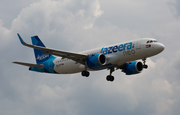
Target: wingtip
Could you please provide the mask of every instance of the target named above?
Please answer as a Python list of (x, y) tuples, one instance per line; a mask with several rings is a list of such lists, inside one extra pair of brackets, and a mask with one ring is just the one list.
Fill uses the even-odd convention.
[(24, 44), (25, 43), (19, 34), (18, 32), (17, 34), (19, 38), (21, 43)]

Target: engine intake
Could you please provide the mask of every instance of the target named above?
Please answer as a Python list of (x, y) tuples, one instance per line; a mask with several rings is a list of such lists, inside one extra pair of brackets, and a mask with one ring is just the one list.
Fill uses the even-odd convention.
[(105, 65), (106, 61), (106, 56), (104, 54), (100, 54), (99, 57), (99, 62), (101, 65)]

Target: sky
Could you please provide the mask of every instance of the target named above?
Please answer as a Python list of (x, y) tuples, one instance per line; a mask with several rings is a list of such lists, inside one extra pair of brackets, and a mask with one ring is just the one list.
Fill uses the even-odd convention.
[[(179, 45), (180, 41), (180, 1), (176, 0), (97, 0), (15, 0), (0, 0), (0, 7), (0, 66), (0, 114), (3, 115), (88, 115), (173, 115), (179, 115), (180, 111), (180, 57), (180, 49)], [(47, 47), (62, 50), (74, 52), (80, 52), (86, 50), (140, 38), (145, 37), (154, 38), (165, 45), (165, 50), (161, 53), (153, 57), (147, 58), (148, 69), (137, 75), (127, 76), (118, 69), (112, 75), (116, 77), (114, 82), (107, 82), (106, 77), (110, 72), (106, 70), (91, 72), (88, 78), (81, 76), (81, 73), (65, 75), (61, 74), (56, 75), (33, 72), (29, 71), (27, 67), (16, 65), (11, 62), (18, 61), (30, 63), (35, 63), (35, 61), (33, 49), (22, 46), (17, 36), (17, 32), (21, 35), (27, 43), (31, 43), (30, 36), (38, 35)]]

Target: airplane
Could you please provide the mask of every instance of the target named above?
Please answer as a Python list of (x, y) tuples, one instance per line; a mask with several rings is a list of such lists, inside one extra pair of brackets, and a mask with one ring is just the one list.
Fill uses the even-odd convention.
[[(134, 40), (121, 43), (116, 43), (116, 44), (103, 47), (77, 53), (47, 48), (45, 46), (39, 38), (38, 36), (33, 36), (31, 37), (32, 43), (32, 45), (25, 42), (19, 34), (17, 34), (22, 45), (35, 49), (34, 50), (35, 57), (36, 61), (36, 64), (27, 63), (21, 62), (13, 62), (13, 63), (22, 65), (30, 67), (29, 68), (29, 70), (39, 72), (45, 73), (62, 74), (70, 74), (77, 73), (81, 72), (81, 75), (87, 77), (90, 75), (90, 71), (95, 71), (107, 69), (110, 70), (110, 73), (106, 78), (107, 81), (114, 81), (114, 77), (112, 74), (114, 71), (119, 69), (127, 75), (132, 75), (141, 73), (143, 69), (147, 69), (149, 65), (146, 65), (146, 59), (162, 52), (165, 48), (163, 44), (152, 38), (142, 38)], [(142, 61), (138, 60), (142, 59)]]

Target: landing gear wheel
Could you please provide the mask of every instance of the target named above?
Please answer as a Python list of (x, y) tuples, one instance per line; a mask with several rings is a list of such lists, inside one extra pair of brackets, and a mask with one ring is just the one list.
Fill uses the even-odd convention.
[(110, 76), (109, 74), (106, 78), (107, 81), (112, 81), (110, 82), (114, 81), (114, 76), (111, 75), (114, 70), (115, 72), (114, 68), (110, 68)]
[(110, 76), (109, 74), (106, 78), (107, 81), (110, 81)]
[(90, 74), (87, 70), (85, 75), (87, 78)]
[(114, 80), (114, 76), (111, 76), (111, 77), (110, 81), (113, 82)]
[(114, 76), (110, 75), (109, 74), (106, 78), (107, 81), (112, 81), (110, 82), (114, 81)]
[(87, 71), (82, 71), (81, 75), (82, 73), (82, 77), (83, 76), (89, 77), (88, 76), (91, 74)]
[(143, 65), (143, 68), (147, 69), (148, 67), (148, 65)]

